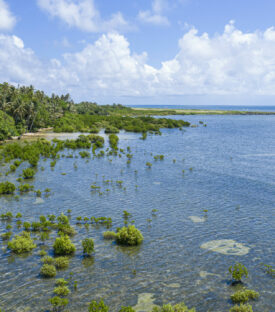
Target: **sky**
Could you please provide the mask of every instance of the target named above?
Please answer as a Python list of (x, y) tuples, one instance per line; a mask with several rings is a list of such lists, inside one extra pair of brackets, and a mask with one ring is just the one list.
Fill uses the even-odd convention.
[(76, 102), (87, 100), (101, 104), (113, 103), (130, 104), (172, 104), (193, 105), (197, 104), (236, 105), (275, 105), (275, 0), (223, 0), (49, 0), (0, 0), (0, 82), (8, 82), (15, 85), (33, 85), (37, 89), (43, 89), (48, 95), (69, 93)]

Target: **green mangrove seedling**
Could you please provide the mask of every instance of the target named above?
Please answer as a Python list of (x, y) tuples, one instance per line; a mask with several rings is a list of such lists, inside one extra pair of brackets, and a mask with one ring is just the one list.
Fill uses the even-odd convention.
[(48, 264), (53, 265), (55, 261), (53, 257), (49, 256), (44, 256), (41, 260), (42, 263), (44, 264)]
[(11, 238), (12, 234), (12, 232), (10, 231), (7, 232), (2, 234), (1, 235), (2, 240), (9, 240)]
[(68, 284), (68, 280), (67, 282), (64, 278), (60, 278), (58, 279), (57, 279), (55, 284), (58, 286), (66, 286)]
[(61, 298), (57, 296), (54, 297), (50, 299), (49, 300), (49, 301), (53, 307), (54, 311), (60, 311), (60, 309), (61, 309), (68, 305), (68, 301), (69, 302), (67, 298)]
[(10, 212), (6, 212), (8, 213), (2, 214), (0, 216), (1, 220), (6, 221), (11, 221), (13, 217), (13, 214)]
[(127, 219), (132, 216), (131, 213), (127, 212), (129, 211), (124, 210), (123, 213), (123, 218), (126, 219)]
[(39, 254), (39, 256), (43, 257), (47, 255), (47, 252), (44, 250), (40, 250), (38, 254)]
[(35, 170), (31, 168), (27, 168), (23, 170), (22, 174), (24, 179), (29, 179), (33, 178), (35, 174)]
[(264, 264), (264, 268), (265, 272), (273, 277), (275, 277), (275, 269), (270, 265), (268, 265)]
[(135, 310), (131, 307), (130, 306), (126, 307), (127, 306), (122, 306), (119, 311), (120, 312), (135, 312)]
[(102, 299), (98, 302), (94, 300), (92, 301), (91, 301), (89, 305), (88, 312), (107, 312), (109, 311), (109, 307), (106, 305), (105, 305), (103, 300)]
[(56, 276), (56, 269), (54, 265), (48, 264), (44, 264), (41, 268), (40, 272), (41, 276), (47, 278), (51, 278)]
[(68, 287), (66, 286), (58, 286), (54, 288), (54, 293), (59, 296), (62, 297), (68, 296), (70, 293), (70, 291)]
[(119, 229), (118, 230), (116, 236), (116, 242), (119, 244), (129, 246), (133, 246), (141, 244), (143, 240), (143, 236), (139, 230), (133, 225), (129, 225), (128, 227), (123, 227)]
[(115, 240), (116, 236), (116, 233), (112, 231), (107, 231), (103, 233), (103, 238), (109, 240)]
[(7, 194), (13, 194), (16, 188), (14, 184), (8, 181), (4, 182), (1, 182), (0, 185), (0, 195)]
[(94, 242), (92, 238), (87, 238), (82, 241), (83, 253), (89, 255), (91, 255), (94, 251)]
[(33, 185), (29, 185), (28, 183), (24, 184), (21, 184), (18, 188), (18, 189), (21, 193), (28, 192), (32, 190), (33, 190), (34, 186)]
[(241, 305), (236, 305), (230, 309), (230, 312), (253, 312), (252, 307), (251, 305), (247, 304), (239, 304)]
[(23, 225), (25, 231), (29, 231), (31, 227), (31, 224), (28, 222), (24, 222)]
[(231, 274), (232, 278), (235, 282), (241, 282), (242, 277), (246, 277), (248, 276), (248, 272), (246, 267), (242, 264), (241, 263), (237, 263), (233, 266), (230, 266), (229, 269), (229, 273)]
[(55, 255), (70, 255), (74, 253), (76, 249), (74, 244), (71, 241), (68, 235), (62, 235), (61, 237), (57, 237), (53, 246)]
[(245, 289), (235, 292), (232, 296), (231, 294), (231, 300), (235, 303), (245, 303), (251, 299), (252, 300), (254, 300), (258, 298), (259, 297), (259, 293), (253, 290)]
[(152, 312), (196, 312), (195, 308), (189, 309), (183, 302), (178, 304), (177, 304), (173, 306), (170, 304), (164, 305), (160, 307), (156, 306), (153, 308)]
[(29, 233), (27, 232), (23, 232), (19, 235), (16, 235), (8, 244), (8, 248), (17, 254), (21, 254), (32, 250), (37, 247), (36, 246), (31, 238)]

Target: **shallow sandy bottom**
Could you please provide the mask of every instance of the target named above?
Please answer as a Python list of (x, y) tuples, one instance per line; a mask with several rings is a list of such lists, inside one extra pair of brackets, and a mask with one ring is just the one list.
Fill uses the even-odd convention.
[(230, 239), (225, 239), (223, 240), (216, 240), (210, 241), (201, 245), (201, 248), (220, 253), (226, 255), (235, 255), (242, 256), (248, 254), (250, 248), (242, 244)]
[(137, 312), (147, 312), (152, 311), (153, 307), (155, 307), (154, 301), (153, 296), (154, 298), (154, 294), (150, 293), (142, 293), (138, 295), (138, 300), (137, 305), (132, 308)]
[(189, 220), (190, 218), (192, 222), (197, 223), (202, 223), (206, 221), (207, 220), (203, 217), (193, 216), (189, 216)]
[(38, 197), (38, 199), (37, 197), (34, 203), (35, 204), (40, 204), (44, 203), (44, 200), (43, 199)]

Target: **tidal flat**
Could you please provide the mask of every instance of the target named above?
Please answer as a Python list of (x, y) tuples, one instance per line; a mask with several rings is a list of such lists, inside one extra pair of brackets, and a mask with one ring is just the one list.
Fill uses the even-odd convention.
[[(37, 222), (44, 216), (66, 214), (76, 233), (69, 237), (76, 248), (74, 255), (70, 255), (68, 268), (58, 269), (55, 278), (42, 278), (40, 272), (42, 265), (41, 250), (45, 251), (48, 256), (55, 258), (53, 246), (57, 235), (57, 230), (48, 231), (49, 236), (42, 237), (39, 232), (29, 231), (36, 246), (31, 252), (20, 255), (14, 254), (8, 247), (8, 241), (0, 239), (0, 310), (5, 311), (51, 311), (49, 300), (54, 296), (56, 277), (70, 280), (67, 311), (88, 311), (89, 301), (103, 299), (112, 311), (119, 311), (121, 306), (131, 306), (137, 311), (151, 311), (153, 307), (169, 303), (176, 304), (183, 301), (189, 308), (194, 307), (198, 312), (215, 311), (229, 311), (233, 306), (230, 297), (235, 291), (228, 268), (238, 262), (245, 264), (249, 275), (244, 281), (244, 287), (257, 291), (260, 295), (257, 300), (250, 302), (256, 312), (273, 312), (275, 293), (274, 276), (267, 274), (264, 264), (274, 266), (274, 254), (275, 150), (275, 115), (245, 115), (199, 116), (184, 116), (185, 120), (196, 126), (182, 129), (161, 129), (162, 135), (148, 135), (144, 141), (140, 139), (140, 134), (120, 131), (117, 155), (110, 153), (109, 136), (102, 131), (98, 134), (105, 139), (104, 146), (92, 153), (92, 149), (65, 149), (59, 152), (60, 156), (53, 165), (53, 159), (40, 157), (34, 178), (18, 183), (18, 178), (29, 165), (24, 162), (6, 176), (12, 163), (2, 162), (0, 182), (9, 181), (18, 187), (20, 183), (33, 185), (33, 190), (28, 192), (15, 191), (13, 195), (0, 195), (0, 215), (12, 212), (13, 218), (0, 220), (0, 235), (7, 233), (7, 226), (11, 225), (12, 237), (24, 230), (24, 222)], [(133, 224), (142, 232), (143, 240), (139, 246), (121, 246), (113, 240), (105, 240), (102, 233), (113, 230), (126, 224)], [(59, 139), (76, 139), (81, 133), (61, 134), (41, 134), (48, 140)], [(94, 251), (90, 257), (83, 254), (82, 241), (87, 238), (94, 239)], [(100, 217), (112, 218), (111, 226), (99, 220)], [(89, 156), (81, 157), (81, 151), (89, 152)], [(166, 116), (175, 119), (181, 119), (181, 116)], [(22, 223), (20, 228), (16, 222), (20, 219)], [(40, 197), (34, 191), (41, 190)], [(163, 159), (154, 156), (163, 155)], [(150, 169), (145, 163), (151, 163)], [(102, 149), (106, 154), (99, 154)], [(17, 218), (19, 212), (23, 217)]]

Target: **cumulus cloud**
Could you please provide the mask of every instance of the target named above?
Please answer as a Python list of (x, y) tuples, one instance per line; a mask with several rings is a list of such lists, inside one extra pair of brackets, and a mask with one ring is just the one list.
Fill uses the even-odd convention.
[(163, 15), (163, 11), (165, 11), (168, 7), (166, 0), (153, 0), (152, 5), (152, 10), (140, 11), (138, 15), (138, 19), (142, 22), (156, 25), (167, 26), (170, 24), (169, 21), (166, 16)]
[(163, 62), (159, 69), (149, 65), (146, 53), (136, 54), (132, 52), (128, 41), (123, 35), (116, 33), (103, 34), (93, 43), (87, 44), (80, 52), (64, 54), (62, 58), (51, 60), (46, 64), (39, 60), (33, 51), (25, 47), (23, 42), (19, 37), (4, 35), (0, 35), (0, 80), (14, 83), (27, 84), (32, 84), (49, 92), (65, 93), (69, 92), (77, 99), (95, 99), (105, 97), (114, 97), (129, 96), (140, 97), (181, 95), (200, 95), (204, 94), (213, 95), (275, 95), (275, 29), (271, 27), (264, 31), (245, 33), (235, 27), (234, 23), (230, 22), (225, 28), (223, 33), (210, 36), (206, 33), (200, 34), (194, 27), (185, 33), (179, 41), (178, 52), (174, 58)]
[(92, 32), (103, 32), (111, 30), (123, 30), (129, 27), (128, 23), (125, 20), (120, 12), (113, 14), (109, 20), (103, 20), (100, 15), (100, 12), (96, 8), (93, 0), (36, 0), (40, 8), (45, 11), (53, 17), (57, 17), (67, 24), (69, 26), (78, 28), (83, 31)]
[(8, 35), (0, 34), (0, 82), (6, 81), (16, 85), (19, 84), (33, 84), (38, 81), (41, 81), (42, 76), (39, 75), (43, 74), (43, 66), (34, 53), (31, 49), (26, 49), (24, 46), (24, 42), (19, 37), (12, 35), (13, 36)]
[(10, 11), (8, 6), (4, 0), (0, 0), (0, 30), (10, 30), (14, 27), (16, 23), (16, 19)]

